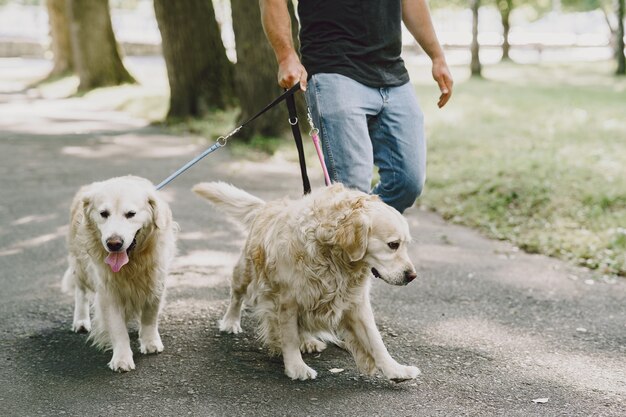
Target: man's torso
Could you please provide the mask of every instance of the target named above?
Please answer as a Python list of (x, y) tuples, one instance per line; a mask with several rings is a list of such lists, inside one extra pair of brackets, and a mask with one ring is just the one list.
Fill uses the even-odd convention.
[(298, 0), (298, 10), (301, 26), (300, 37), (302, 61), (310, 76), (319, 73), (338, 73), (349, 77), (368, 86), (376, 87), (397, 86), (408, 82), (409, 78), (403, 62), (400, 56), (402, 46), (401, 37), (401, 28), (402, 0)]

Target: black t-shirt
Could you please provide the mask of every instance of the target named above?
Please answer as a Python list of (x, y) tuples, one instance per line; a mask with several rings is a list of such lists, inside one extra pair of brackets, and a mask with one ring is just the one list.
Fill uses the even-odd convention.
[(300, 37), (302, 62), (310, 76), (319, 73), (339, 73), (371, 87), (384, 87), (401, 85), (409, 81), (409, 77), (400, 54), (402, 46), (401, 31), (402, 0), (298, 0), (298, 12), (301, 24)]

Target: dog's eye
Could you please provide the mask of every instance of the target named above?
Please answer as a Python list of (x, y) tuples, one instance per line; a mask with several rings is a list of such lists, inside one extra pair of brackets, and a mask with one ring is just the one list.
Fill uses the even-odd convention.
[(108, 210), (104, 210), (100, 212), (101, 217), (105, 219), (109, 217), (110, 214)]
[(134, 217), (136, 213), (134, 211), (130, 211), (126, 213), (125, 212), (125, 217), (128, 219), (130, 219)]
[(395, 251), (396, 250), (400, 247), (400, 243), (398, 242), (390, 242), (387, 244), (389, 248)]

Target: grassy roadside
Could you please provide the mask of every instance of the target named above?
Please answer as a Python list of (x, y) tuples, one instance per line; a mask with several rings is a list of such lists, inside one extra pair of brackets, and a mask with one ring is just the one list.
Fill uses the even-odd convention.
[[(429, 103), (425, 103), (429, 148), (427, 188), (419, 202), (454, 222), (478, 228), (491, 237), (510, 240), (524, 250), (567, 259), (604, 273), (626, 276), (626, 80), (613, 78), (609, 64), (593, 64), (526, 66), (505, 64), (486, 68), (484, 80), (471, 80), (457, 84), (453, 100), (444, 111), (438, 111)], [(418, 95), (430, 97), (435, 94), (431, 87), (417, 86)]]

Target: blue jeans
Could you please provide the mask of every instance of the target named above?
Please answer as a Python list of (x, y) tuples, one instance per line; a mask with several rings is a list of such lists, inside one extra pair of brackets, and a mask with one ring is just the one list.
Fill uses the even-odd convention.
[[(331, 180), (368, 193), (378, 194), (384, 202), (402, 212), (413, 204), (422, 191), (425, 179), (426, 151), (423, 116), (411, 83), (396, 87), (374, 88), (366, 86), (343, 75), (321, 73), (313, 75), (308, 84), (306, 99), (316, 126), (319, 130), (326, 162)], [(372, 190), (373, 165), (378, 167), (380, 180)]]

